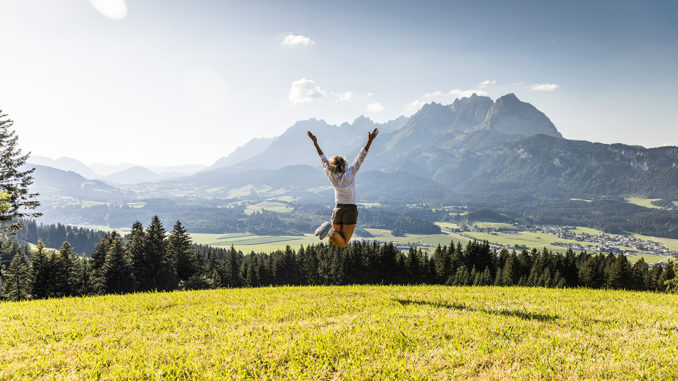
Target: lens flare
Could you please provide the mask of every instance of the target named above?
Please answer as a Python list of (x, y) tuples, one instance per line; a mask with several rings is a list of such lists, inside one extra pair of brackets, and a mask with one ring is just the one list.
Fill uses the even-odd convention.
[(124, 19), (127, 15), (128, 9), (125, 0), (90, 0), (90, 2), (95, 9), (100, 13), (106, 17), (115, 20), (119, 20)]

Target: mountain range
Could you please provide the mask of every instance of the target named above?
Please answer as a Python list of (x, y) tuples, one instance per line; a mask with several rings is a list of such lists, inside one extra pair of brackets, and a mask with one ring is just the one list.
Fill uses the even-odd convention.
[[(457, 99), (450, 105), (428, 103), (410, 117), (401, 117), (385, 123), (376, 123), (362, 115), (349, 124), (333, 125), (317, 119), (299, 121), (275, 138), (255, 139), (210, 166), (192, 174), (177, 173), (172, 178), (140, 167), (127, 168), (123, 171), (99, 178), (105, 182), (91, 183), (89, 170), (73, 160), (58, 159), (59, 167), (81, 173), (81, 181), (66, 173), (60, 178), (51, 171), (48, 180), (36, 181), (36, 191), (43, 193), (42, 186), (52, 192), (59, 189), (60, 183), (77, 182), (89, 197), (98, 192), (130, 199), (155, 197), (208, 199), (285, 197), (300, 201), (331, 201), (331, 191), (320, 169), (320, 162), (305, 131), (313, 131), (326, 155), (343, 154), (351, 161), (365, 143), (368, 131), (378, 127), (381, 133), (372, 146), (358, 178), (361, 201), (436, 202), (452, 199), (471, 199), (475, 200), (518, 197), (557, 198), (589, 198), (630, 195), (678, 200), (678, 147), (645, 148), (631, 145), (595, 143), (565, 139), (547, 116), (530, 104), (519, 100), (513, 93), (495, 99), (474, 95)], [(31, 157), (30, 163), (50, 165)], [(64, 186), (71, 194), (78, 186)], [(38, 168), (36, 179), (47, 170)]]

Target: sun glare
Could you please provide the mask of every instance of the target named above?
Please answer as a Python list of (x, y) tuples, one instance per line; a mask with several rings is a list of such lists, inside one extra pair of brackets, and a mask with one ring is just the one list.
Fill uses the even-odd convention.
[(115, 20), (120, 20), (126, 17), (128, 11), (127, 6), (125, 0), (90, 0), (90, 2), (95, 9), (103, 15), (108, 18)]

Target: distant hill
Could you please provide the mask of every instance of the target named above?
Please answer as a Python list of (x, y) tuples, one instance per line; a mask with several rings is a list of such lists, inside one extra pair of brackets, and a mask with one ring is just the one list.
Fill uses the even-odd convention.
[[(276, 138), (253, 140), (201, 172), (172, 179), (143, 167), (135, 167), (110, 175), (106, 179), (133, 190), (140, 197), (211, 199), (220, 198), (246, 198), (285, 197), (302, 202), (331, 199), (332, 191), (320, 168), (318, 157), (306, 134), (307, 129), (313, 131), (327, 156), (343, 154), (351, 161), (365, 143), (367, 132), (378, 127), (382, 132), (372, 146), (358, 178), (358, 190), (363, 200), (386, 201), (440, 202), (451, 199), (485, 201), (538, 198), (590, 198), (631, 195), (678, 201), (678, 147), (645, 148), (620, 144), (605, 144), (565, 139), (546, 115), (528, 103), (520, 101), (513, 93), (495, 99), (474, 94), (447, 105), (428, 103), (408, 118), (403, 117), (384, 123), (376, 123), (363, 115), (350, 123), (331, 125), (322, 120), (312, 119), (297, 122)], [(138, 183), (154, 183), (150, 185), (130, 186)]]
[(128, 168), (122, 171), (114, 173), (105, 177), (105, 180), (117, 184), (129, 184), (150, 183), (167, 179), (173, 176), (164, 176), (154, 172), (144, 167), (138, 166), (133, 166), (135, 167)]
[(71, 198), (80, 200), (97, 201), (117, 201), (132, 197), (118, 188), (109, 185), (101, 181), (87, 179), (77, 173), (70, 171), (65, 171), (51, 167), (27, 163), (25, 167), (33, 167), (36, 169), (33, 175), (34, 181), (30, 191), (40, 193), (40, 199), (51, 198), (61, 199), (66, 198)]
[[(458, 99), (450, 105), (431, 103), (425, 105), (409, 118), (400, 118), (384, 124), (377, 124), (364, 116), (338, 126), (314, 119), (297, 122), (278, 137), (257, 147), (261, 152), (233, 166), (220, 167), (231, 174), (301, 165), (319, 168), (318, 158), (305, 132), (310, 129), (318, 136), (321, 147), (327, 155), (342, 154), (352, 160), (366, 140), (366, 132), (376, 127), (383, 132), (373, 144), (362, 171), (378, 170), (387, 173), (409, 173), (445, 188), (447, 193), (465, 195), (508, 193), (554, 197), (638, 194), (678, 200), (678, 147), (647, 149), (639, 146), (611, 145), (565, 139), (546, 115), (528, 103), (520, 101), (513, 93), (496, 99), (475, 95)], [(206, 170), (202, 177), (216, 175)], [(224, 171), (214, 181), (223, 181)], [(370, 181), (362, 175), (358, 181)], [(415, 194), (400, 197), (412, 199)], [(420, 201), (432, 201), (425, 197)]]
[(264, 151), (276, 138), (254, 138), (244, 145), (237, 148), (230, 154), (217, 160), (215, 163), (204, 169), (207, 170), (211, 170), (235, 165), (256, 155)]
[(146, 168), (158, 174), (165, 176), (169, 176), (174, 177), (190, 175), (202, 170), (208, 166), (196, 164), (185, 164), (187, 165), (164, 166), (160, 166), (156, 165), (148, 166)]
[(62, 157), (55, 159), (51, 159), (46, 157), (30, 155), (30, 162), (38, 165), (47, 166), (65, 171), (73, 171), (88, 179), (94, 179), (100, 176), (95, 171), (83, 163), (75, 159), (66, 157)]

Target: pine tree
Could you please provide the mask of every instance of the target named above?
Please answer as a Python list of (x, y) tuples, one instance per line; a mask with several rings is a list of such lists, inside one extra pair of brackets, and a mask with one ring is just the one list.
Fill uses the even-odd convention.
[(208, 252), (207, 257), (205, 263), (205, 271), (206, 276), (211, 282), (214, 287), (219, 287), (223, 286), (222, 267), (216, 253), (214, 249), (210, 248)]
[(51, 266), (54, 273), (53, 277), (55, 296), (59, 297), (76, 295), (80, 285), (80, 281), (79, 264), (77, 256), (74, 253), (68, 241), (65, 241), (57, 254), (52, 256), (53, 262)]
[(409, 284), (416, 284), (420, 283), (421, 275), (421, 265), (419, 256), (415, 248), (410, 247), (407, 257), (407, 266), (409, 273)]
[(617, 289), (631, 289), (631, 268), (626, 256), (622, 255), (618, 255), (612, 263), (608, 271), (606, 282), (606, 287)]
[(127, 237), (127, 249), (132, 263), (133, 273), (136, 283), (135, 289), (146, 290), (150, 290), (150, 282), (147, 277), (150, 271), (148, 271), (145, 261), (145, 242), (146, 236), (142, 224), (137, 220), (133, 225), (130, 233)]
[(667, 289), (673, 285), (672, 281), (676, 276), (676, 275), (672, 260), (669, 260), (667, 266), (665, 266), (659, 277), (657, 281), (657, 286), (658, 290), (663, 291), (667, 291)]
[(638, 290), (646, 290), (649, 288), (646, 282), (649, 273), (647, 264), (642, 257), (633, 265), (632, 270), (632, 277), (633, 289)]
[(106, 293), (123, 293), (130, 292), (134, 290), (135, 281), (133, 277), (132, 264), (124, 245), (121, 237), (117, 232), (113, 231), (110, 236), (110, 243), (106, 255), (104, 264), (102, 267), (102, 272)]
[(599, 288), (603, 286), (604, 280), (604, 274), (600, 267), (600, 264), (596, 257), (590, 256), (584, 263), (581, 268), (579, 274), (579, 278), (581, 283), (584, 287), (595, 288)]
[(103, 273), (103, 267), (106, 261), (106, 256), (111, 244), (111, 240), (112, 236), (110, 234), (106, 233), (102, 239), (97, 244), (91, 255), (91, 268), (92, 272), (91, 281), (94, 293), (101, 294), (105, 293), (107, 288), (104, 274)]
[(168, 243), (167, 250), (169, 256), (176, 259), (177, 267), (177, 275), (179, 280), (185, 282), (192, 276), (199, 272), (199, 261), (197, 255), (193, 249), (191, 243), (191, 239), (187, 231), (183, 226), (180, 221), (177, 221), (168, 237)]
[(647, 277), (646, 283), (648, 286), (648, 290), (655, 291), (659, 291), (659, 279), (663, 271), (662, 266), (658, 265), (654, 265), (650, 270)]
[(488, 286), (492, 284), (492, 278), (490, 270), (488, 265), (488, 267), (485, 267), (485, 269), (482, 274), (480, 280), (479, 285), (484, 286)]
[(51, 292), (51, 288), (50, 275), (51, 271), (50, 266), (50, 262), (48, 254), (42, 241), (38, 240), (36, 251), (33, 255), (30, 271), (30, 276), (29, 276), (31, 288), (31, 294), (34, 299), (41, 299), (49, 296)]
[(149, 290), (170, 290), (175, 289), (177, 285), (176, 274), (176, 261), (168, 255), (167, 250), (166, 232), (158, 216), (154, 216), (145, 234), (144, 257), (144, 263), (146, 270), (144, 276), (146, 283), (144, 289)]
[[(237, 252), (232, 245), (225, 258), (224, 263), (223, 281), (226, 287), (240, 287), (242, 283), (240, 276), (240, 256), (238, 252)], [(276, 277), (282, 277), (279, 273)]]
[[(673, 261), (671, 258), (668, 262), (667, 267), (672, 269), (669, 273), (666, 281), (663, 282), (666, 287), (666, 291), (673, 293), (678, 293), (678, 261)], [(671, 276), (671, 272), (672, 274), (674, 276)]]
[(517, 265), (517, 259), (515, 252), (507, 256), (506, 261), (504, 264), (502, 271), (501, 284), (508, 286), (515, 285), (519, 276)]
[(38, 194), (29, 192), (29, 186), (33, 183), (32, 174), (36, 168), (23, 170), (23, 166), (26, 162), (30, 154), (23, 155), (21, 150), (18, 146), (18, 137), (12, 128), (13, 122), (0, 109), (0, 193), (3, 197), (0, 207), (0, 233), (5, 234), (14, 232), (22, 228), (19, 219), (28, 217), (37, 218), (42, 213), (30, 212), (39, 206), (39, 202), (35, 200)]
[(12, 301), (16, 301), (28, 299), (30, 295), (30, 289), (28, 269), (23, 261), (22, 255), (16, 253), (13, 257), (8, 268), (3, 273), (3, 280), (2, 284), (3, 290), (3, 298)]

